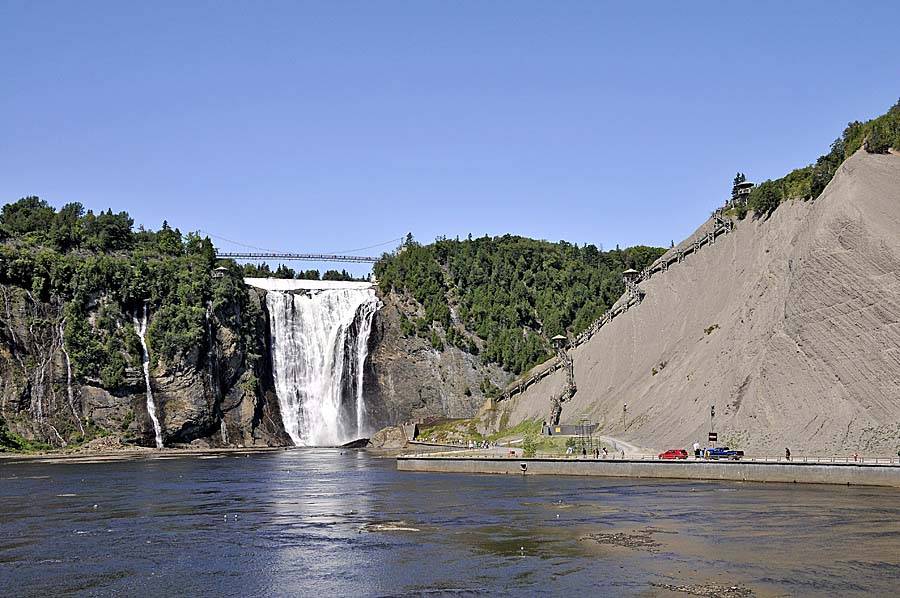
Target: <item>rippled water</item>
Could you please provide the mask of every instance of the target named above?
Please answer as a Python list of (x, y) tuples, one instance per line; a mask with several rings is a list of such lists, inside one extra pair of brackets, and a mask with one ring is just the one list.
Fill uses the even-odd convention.
[(265, 453), (231, 453), (212, 456), (171, 456), (102, 463), (45, 463), (0, 461), (0, 594), (16, 596), (326, 596), (557, 595), (579, 592), (600, 596), (688, 596), (665, 588), (666, 584), (704, 588), (737, 586), (756, 595), (896, 595), (900, 590), (900, 490), (817, 486), (396, 473), (393, 461), (354, 451), (300, 449)]

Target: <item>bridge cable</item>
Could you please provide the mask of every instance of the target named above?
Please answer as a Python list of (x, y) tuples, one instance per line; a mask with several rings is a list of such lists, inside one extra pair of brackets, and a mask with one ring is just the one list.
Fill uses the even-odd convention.
[[(269, 253), (293, 253), (279, 250), (275, 250), (270, 248), (264, 248), (235, 241), (204, 230), (198, 231), (209, 236), (226, 242), (246, 248)], [(406, 237), (401, 236), (400, 237), (370, 246), (360, 248), (338, 251), (320, 252), (315, 253), (328, 254), (347, 254), (383, 246), (401, 241)]]

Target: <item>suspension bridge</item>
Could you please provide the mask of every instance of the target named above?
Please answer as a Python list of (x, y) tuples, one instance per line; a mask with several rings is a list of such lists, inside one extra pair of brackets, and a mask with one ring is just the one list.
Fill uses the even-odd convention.
[(250, 261), (260, 260), (259, 261), (273, 260), (296, 261), (334, 262), (357, 263), (375, 263), (382, 258), (370, 256), (327, 254), (297, 253), (263, 252), (223, 252), (217, 251), (217, 258)]
[[(323, 262), (368, 263), (373, 264), (381, 260), (381, 256), (357, 255), (354, 253), (395, 244), (405, 238), (401, 237), (366, 247), (323, 253), (286, 252), (249, 245), (220, 236), (207, 231), (200, 231), (209, 236), (245, 250), (239, 251), (227, 251), (216, 249), (216, 256), (220, 259), (232, 259), (240, 261), (300, 261)], [(406, 238), (411, 238), (411, 234), (407, 234)]]

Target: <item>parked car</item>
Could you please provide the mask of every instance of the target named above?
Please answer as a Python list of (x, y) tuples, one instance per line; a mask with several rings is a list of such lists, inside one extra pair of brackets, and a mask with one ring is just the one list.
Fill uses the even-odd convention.
[(706, 458), (715, 460), (722, 459), (739, 460), (744, 456), (744, 452), (739, 450), (732, 450), (727, 447), (718, 447), (714, 448), (710, 448), (706, 449)]
[(658, 455), (658, 459), (687, 459), (688, 455), (687, 451), (683, 449), (670, 449), (665, 452)]

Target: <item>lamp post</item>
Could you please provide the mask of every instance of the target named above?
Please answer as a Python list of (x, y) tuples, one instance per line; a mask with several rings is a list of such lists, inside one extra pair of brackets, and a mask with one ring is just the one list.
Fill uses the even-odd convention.
[(626, 418), (627, 410), (627, 403), (623, 403), (623, 427), (627, 432), (627, 422)]

